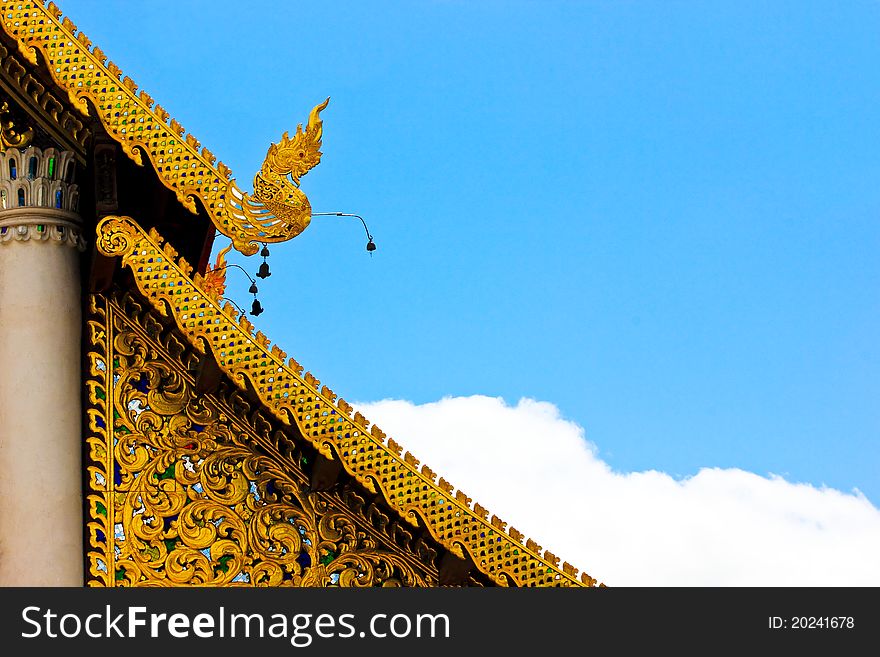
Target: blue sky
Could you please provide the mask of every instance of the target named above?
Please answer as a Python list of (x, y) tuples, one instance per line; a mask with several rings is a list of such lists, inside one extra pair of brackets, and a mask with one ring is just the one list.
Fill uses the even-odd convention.
[[(705, 467), (731, 468), (862, 493), (880, 504), (880, 351), (880, 132), (880, 6), (875, 2), (250, 2), (138, 2), (66, 1), (58, 5), (119, 66), (232, 169), (241, 187), (248, 189), (269, 143), (307, 118), (310, 107), (331, 96), (324, 118), (324, 161), (301, 182), (315, 210), (363, 214), (380, 249), (368, 257), (362, 227), (354, 219), (320, 218), (293, 242), (271, 247), (272, 276), (260, 285), (266, 312), (255, 323), (322, 380), (348, 400), (403, 399), (419, 404), (471, 395), (548, 401), (579, 426), (615, 472), (658, 470), (683, 478)], [(229, 291), (240, 304), (248, 302), (247, 282), (232, 272)]]

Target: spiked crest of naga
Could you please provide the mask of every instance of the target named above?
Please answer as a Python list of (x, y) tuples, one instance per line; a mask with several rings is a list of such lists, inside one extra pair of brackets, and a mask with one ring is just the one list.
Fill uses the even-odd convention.
[(254, 191), (252, 195), (242, 192), (234, 182), (230, 180), (231, 202), (227, 212), (238, 229), (236, 233), (246, 236), (255, 242), (280, 242), (296, 237), (309, 225), (311, 216), (311, 206), (305, 194), (299, 187), (300, 179), (320, 162), (323, 127), (320, 113), (328, 106), (329, 98), (312, 109), (306, 128), (299, 124), (292, 138), (285, 132), (278, 144), (271, 144), (261, 168), (254, 178)]

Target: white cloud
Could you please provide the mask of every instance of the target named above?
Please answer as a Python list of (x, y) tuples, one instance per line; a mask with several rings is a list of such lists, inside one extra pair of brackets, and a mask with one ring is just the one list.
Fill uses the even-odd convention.
[(617, 473), (599, 458), (580, 426), (563, 418), (553, 404), (526, 399), (511, 407), (500, 398), (474, 396), (451, 398), (422, 405), (395, 400), (359, 404), (358, 409), (430, 467), (486, 507), (551, 551), (611, 586), (733, 586), (880, 585), (880, 512), (861, 494), (791, 483), (777, 476), (765, 477), (738, 469), (705, 468), (681, 481), (659, 471)]

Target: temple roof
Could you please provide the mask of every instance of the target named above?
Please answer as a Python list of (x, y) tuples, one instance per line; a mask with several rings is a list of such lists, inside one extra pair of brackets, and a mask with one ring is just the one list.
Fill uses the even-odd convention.
[(119, 258), (130, 271), (141, 294), (161, 313), (173, 317), (180, 331), (197, 350), (211, 355), (219, 368), (242, 389), (250, 389), (267, 409), (282, 423), (296, 426), (304, 437), (327, 459), (338, 461), (357, 482), (372, 493), (381, 493), (388, 505), (413, 526), (426, 528), (434, 539), (458, 557), (469, 557), (477, 568), (499, 584), (521, 586), (595, 586), (596, 580), (568, 563), (559, 564), (559, 558), (519, 532), (436, 474), (419, 460), (348, 404), (287, 354), (254, 327), (230, 302), (222, 306), (215, 286), (198, 273), (192, 276), (192, 268), (154, 229), (148, 233), (128, 217), (106, 217), (98, 226), (98, 249), (106, 256)]
[(178, 201), (193, 213), (197, 213), (196, 201), (201, 203), (218, 231), (230, 238), (237, 249), (247, 255), (255, 254), (259, 243), (285, 241), (299, 234), (310, 222), (311, 208), (305, 195), (299, 189), (299, 178), (320, 161), (321, 124), (318, 115), (328, 101), (312, 109), (305, 132), (300, 125), (293, 138), (283, 135), (280, 142), (271, 146), (266, 161), (255, 179), (255, 193), (251, 195), (241, 190), (233, 179), (231, 170), (174, 119), (114, 63), (50, 1), (46, 7), (38, 0), (0, 2), (3, 29), (15, 39), (21, 53), (35, 66), (42, 58), (55, 83), (66, 92), (74, 106), (84, 115), (97, 118), (107, 132), (136, 164), (149, 164), (166, 187), (175, 193)]
[[(216, 282), (194, 270), (155, 228), (145, 229), (153, 218), (109, 216), (97, 225), (97, 248), (101, 255), (121, 258), (142, 295), (163, 315), (170, 315), (193, 348), (212, 359), (229, 380), (252, 393), (282, 423), (295, 426), (323, 457), (338, 463), (366, 490), (380, 494), (404, 521), (427, 530), (435, 540), (457, 557), (470, 558), (478, 570), (500, 585), (531, 586), (596, 586), (596, 580), (545, 550), (440, 477), (364, 417), (270, 341), (230, 304), (221, 306)], [(255, 253), (258, 243), (291, 239), (307, 226), (311, 206), (298, 188), (299, 178), (320, 161), (321, 124), (319, 115), (327, 101), (311, 110), (307, 127), (271, 146), (254, 185), (270, 189), (269, 196), (241, 193), (226, 166), (128, 78), (53, 4), (19, 0), (1, 2), (3, 31), (15, 39), (20, 51), (32, 64), (44, 67), (80, 113), (96, 118), (132, 161), (151, 167), (162, 184), (174, 193), (179, 203), (196, 214), (198, 201), (216, 227), (243, 253)]]

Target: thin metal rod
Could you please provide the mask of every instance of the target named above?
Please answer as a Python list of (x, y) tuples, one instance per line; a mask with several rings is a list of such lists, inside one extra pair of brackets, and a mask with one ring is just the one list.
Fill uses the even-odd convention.
[(255, 279), (251, 278), (247, 271), (241, 266), (235, 263), (228, 263), (221, 266), (216, 269), (212, 269), (211, 272), (216, 272), (229, 267), (235, 267), (239, 269), (244, 272), (248, 279), (252, 284), (256, 285)]
[(229, 298), (221, 295), (220, 300), (225, 300), (231, 303), (235, 306), (242, 315), (246, 314), (246, 313), (236, 302)]
[(354, 217), (360, 219), (364, 227), (369, 240), (372, 241), (373, 239), (368, 229), (364, 219), (360, 215), (347, 213), (337, 212), (321, 212), (317, 213), (312, 213), (311, 216), (331, 216), (350, 217)]

